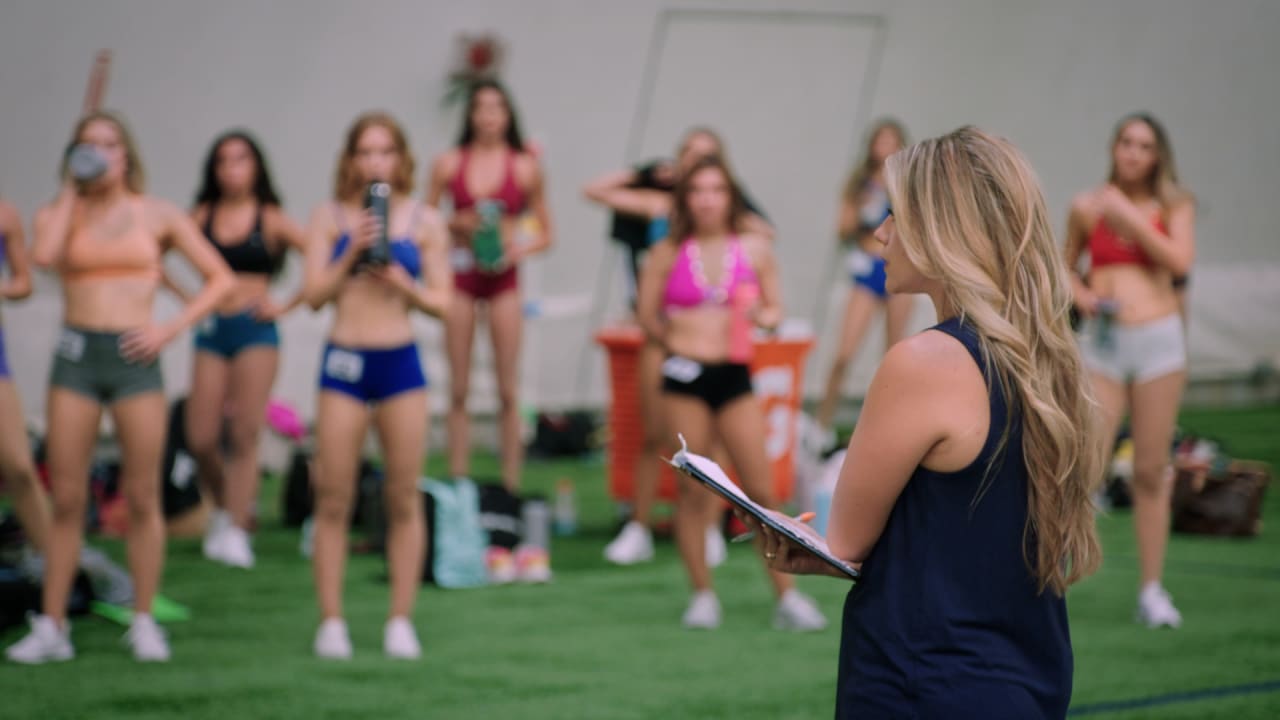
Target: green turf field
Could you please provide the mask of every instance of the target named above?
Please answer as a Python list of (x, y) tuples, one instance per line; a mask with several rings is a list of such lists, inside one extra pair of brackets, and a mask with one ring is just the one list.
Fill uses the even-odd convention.
[[(812, 577), (800, 581), (836, 622), (826, 633), (801, 637), (770, 630), (771, 597), (749, 547), (732, 546), (729, 562), (715, 574), (724, 609), (724, 625), (712, 634), (683, 631), (678, 622), (687, 597), (683, 574), (671, 543), (660, 544), (657, 562), (634, 568), (609, 567), (599, 555), (614, 527), (614, 508), (605, 495), (605, 467), (596, 461), (530, 464), (528, 486), (549, 491), (559, 477), (571, 477), (576, 484), (582, 530), (554, 545), (555, 582), (549, 586), (423, 592), (416, 616), (425, 651), (424, 661), (407, 665), (382, 659), (380, 642), (386, 595), (380, 560), (357, 556), (348, 570), (347, 614), (356, 650), (355, 661), (336, 665), (311, 658), (310, 644), (317, 620), (308, 565), (297, 554), (297, 531), (280, 529), (274, 521), (278, 485), (265, 488), (268, 521), (257, 539), (258, 568), (247, 573), (214, 566), (200, 559), (198, 541), (172, 542), (164, 592), (193, 609), (194, 620), (170, 627), (174, 661), (162, 667), (132, 663), (120, 643), (121, 627), (86, 618), (74, 626), (78, 659), (68, 664), (30, 668), (0, 664), (0, 718), (380, 718), (731, 718), (735, 720), (828, 717), (832, 714), (839, 617), (844, 588), (839, 581)], [(1076, 659), (1075, 712), (1091, 718), (1280, 718), (1280, 493), (1271, 488), (1264, 515), (1271, 523), (1257, 540), (1233, 541), (1175, 537), (1170, 550), (1166, 581), (1186, 619), (1179, 631), (1147, 631), (1131, 622), (1137, 570), (1129, 517), (1120, 513), (1099, 519), (1107, 558), (1102, 571), (1069, 594)], [(1183, 427), (1224, 439), (1235, 456), (1267, 460), (1280, 469), (1280, 407), (1262, 410), (1186, 412)], [(1105, 704), (1180, 694), (1182, 701), (1124, 710)], [(1250, 685), (1254, 691), (1195, 700), (1197, 691)], [(491, 460), (480, 458), (477, 475), (494, 467)], [(11, 630), (0, 641), (8, 644), (20, 634)]]

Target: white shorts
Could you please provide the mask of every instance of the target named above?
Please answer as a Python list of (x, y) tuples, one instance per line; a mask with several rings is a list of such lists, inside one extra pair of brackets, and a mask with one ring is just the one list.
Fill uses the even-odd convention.
[(1145, 382), (1186, 369), (1186, 341), (1181, 317), (1176, 313), (1165, 318), (1131, 326), (1112, 324), (1107, 328), (1095, 317), (1084, 324), (1078, 337), (1081, 352), (1085, 366), (1094, 372), (1122, 384)]

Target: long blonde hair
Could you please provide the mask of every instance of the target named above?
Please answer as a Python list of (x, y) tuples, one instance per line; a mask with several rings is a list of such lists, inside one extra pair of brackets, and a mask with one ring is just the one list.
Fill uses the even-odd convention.
[(1108, 179), (1112, 183), (1116, 182), (1116, 168), (1114, 162), (1114, 151), (1124, 131), (1130, 126), (1136, 123), (1143, 123), (1152, 131), (1156, 142), (1156, 163), (1147, 179), (1147, 189), (1157, 200), (1164, 210), (1169, 210), (1185, 202), (1195, 201), (1192, 195), (1179, 181), (1172, 146), (1167, 132), (1162, 123), (1149, 113), (1139, 112), (1124, 117), (1117, 124), (1113, 133), (1110, 146), (1113, 160)]
[[(924, 276), (942, 283), (947, 301), (977, 330), (987, 366), (1009, 400), (1010, 420), (1022, 423), (1022, 450), (1028, 478), (1028, 509), (1024, 538), (1024, 557), (1042, 592), (1046, 587), (1061, 595), (1071, 583), (1095, 571), (1101, 560), (1091, 496), (1104, 471), (1104, 445), (1092, 392), (1068, 320), (1071, 297), (1069, 281), (1059, 257), (1040, 185), (1027, 160), (1011, 143), (966, 126), (950, 134), (916, 144), (890, 156), (884, 173), (902, 247), (910, 261)], [(1009, 440), (1008, 426), (1002, 432), (997, 458)]]
[(82, 116), (75, 127), (60, 166), (60, 177), (65, 178), (69, 176), (70, 147), (81, 142), (81, 135), (90, 123), (97, 121), (106, 121), (115, 127), (124, 148), (126, 157), (125, 184), (129, 191), (139, 195), (145, 193), (145, 172), (135, 140), (126, 123), (117, 113), (105, 110), (97, 110)]

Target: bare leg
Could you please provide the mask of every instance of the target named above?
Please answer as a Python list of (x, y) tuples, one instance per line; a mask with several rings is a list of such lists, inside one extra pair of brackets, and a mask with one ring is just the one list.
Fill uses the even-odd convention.
[[(715, 419), (719, 434), (732, 459), (744, 489), (752, 499), (768, 508), (776, 508), (777, 504), (773, 492), (771, 467), (764, 448), (765, 422), (759, 401), (754, 395), (745, 395), (722, 408)], [(792, 576), (770, 570), (769, 575), (776, 594), (780, 596), (795, 585)]]
[(198, 477), (201, 487), (210, 493), (216, 508), (226, 509), (221, 435), (232, 366), (221, 356), (210, 352), (196, 350), (191, 387), (185, 406), (185, 429), (188, 448), (197, 465)]
[(822, 402), (819, 406), (816, 419), (822, 428), (830, 430), (839, 402), (842, 388), (847, 370), (856, 353), (876, 311), (880, 305), (878, 299), (869, 291), (855, 287), (850, 290), (843, 321), (840, 343), (830, 370)]
[(231, 419), (229, 443), (230, 447), (225, 465), (224, 501), (234, 523), (243, 529), (249, 529), (254, 502), (258, 497), (259, 483), (258, 450), (266, 407), (278, 368), (279, 351), (270, 345), (243, 350), (234, 360), (231, 366), (231, 391), (233, 414)]
[[(675, 522), (677, 544), (692, 586), (695, 591), (711, 590), (711, 577), (705, 555), (705, 536), (709, 504), (716, 499), (711, 493), (691, 479), (680, 477)], [(669, 393), (663, 397), (668, 426), (672, 432), (682, 434), (691, 452), (704, 455), (709, 452), (713, 419), (710, 409), (699, 398)]]
[(129, 520), (127, 550), (130, 570), (134, 584), (134, 611), (150, 614), (153, 599), (159, 587), (165, 552), (165, 528), (160, 496), (160, 473), (166, 438), (166, 399), (162, 392), (149, 392), (131, 396), (112, 404), (111, 409), (122, 454), (121, 485), (126, 499)]
[(1186, 379), (1185, 372), (1178, 372), (1132, 386), (1130, 390), (1133, 441), (1134, 445), (1134, 479), (1133, 486), (1134, 516), (1141, 575), (1141, 586), (1161, 579), (1168, 539), (1171, 508), (1172, 478), (1170, 452), (1182, 393)]
[(342, 592), (347, 552), (349, 523), (353, 505), (361, 449), (368, 426), (369, 412), (363, 403), (345, 394), (332, 391), (321, 391), (318, 399), (316, 444), (317, 452), (313, 482), (315, 496), (313, 558), (313, 570), (322, 620), (342, 618)]
[(449, 473), (454, 477), (466, 476), (469, 472), (470, 446), (470, 420), (467, 407), (473, 341), (476, 318), (475, 300), (463, 292), (455, 292), (445, 318), (445, 331), (448, 361), (450, 373), (450, 402), (447, 421)]
[(427, 395), (425, 390), (401, 393), (381, 404), (375, 409), (374, 418), (384, 457), (384, 490), (388, 523), (387, 551), (391, 585), (390, 617), (411, 617), (422, 578), (425, 536), (423, 504), (418, 488), (418, 481), (425, 460), (428, 423)]
[(37, 476), (23, 419), (21, 402), (12, 381), (0, 381), (0, 475), (11, 492), (13, 503), (23, 530), (34, 548), (41, 553), (45, 551), (51, 520), (50, 502)]
[(52, 491), (53, 519), (45, 552), (45, 572), (42, 599), (43, 613), (61, 624), (65, 622), (67, 602), (78, 565), (80, 549), (83, 538), (84, 516), (87, 499), (89, 470), (100, 421), (101, 407), (95, 400), (70, 390), (53, 386), (49, 391), (47, 410), (49, 432), (47, 448)]
[(488, 310), (490, 330), (494, 349), (494, 360), (500, 404), (500, 445), (502, 478), (505, 488), (512, 492), (519, 492), (524, 451), (521, 435), (521, 419), (519, 403), (519, 384), (520, 352), (523, 324), (521, 296), (518, 289), (503, 293), (491, 299)]
[(640, 410), (644, 432), (642, 446), (634, 464), (633, 477), (633, 520), (648, 527), (652, 520), (652, 510), (656, 499), (660, 464), (659, 455), (669, 442), (664, 431), (664, 421), (661, 396), (663, 351), (660, 345), (646, 343), (640, 348), (638, 374)]

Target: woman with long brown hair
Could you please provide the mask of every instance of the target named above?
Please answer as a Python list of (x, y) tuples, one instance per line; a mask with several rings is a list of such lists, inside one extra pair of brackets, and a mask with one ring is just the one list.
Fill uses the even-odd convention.
[[(1087, 319), (1080, 335), (1081, 350), (1092, 375), (1108, 438), (1114, 439), (1124, 415), (1129, 414), (1134, 447), (1133, 510), (1139, 557), (1138, 621), (1150, 627), (1179, 627), (1182, 618), (1161, 582), (1169, 531), (1172, 486), (1171, 449), (1181, 397), (1186, 381), (1186, 340), (1176, 279), (1187, 275), (1193, 262), (1195, 210), (1193, 196), (1179, 184), (1168, 134), (1153, 116), (1140, 112), (1126, 117), (1117, 124), (1111, 143), (1112, 167), (1106, 183), (1074, 198), (1069, 216), (1065, 254), (1067, 268), (1072, 272), (1075, 305)], [(1077, 274), (1082, 253), (1087, 250), (1090, 258), (1087, 281)]]
[[(417, 484), (425, 459), (429, 420), (427, 385), (410, 321), (413, 310), (439, 318), (447, 312), (450, 296), (444, 224), (435, 210), (412, 200), (414, 161), (401, 126), (389, 115), (375, 112), (359, 116), (349, 129), (338, 159), (333, 199), (314, 209), (309, 224), (303, 297), (314, 310), (333, 303), (334, 315), (322, 361), (317, 409), (313, 564), (321, 621), (312, 646), (317, 657), (349, 660), (353, 652), (342, 604), (348, 530), (356, 490), (358, 465), (370, 423), (378, 433), (383, 459), (391, 598), (383, 638), (384, 653), (395, 659), (417, 659), (422, 652), (411, 617), (421, 579), (425, 537), (423, 507)], [(361, 203), (373, 183), (389, 184), (386, 226)], [(381, 234), (388, 238), (385, 261), (375, 263), (369, 255)]]
[[(707, 455), (714, 437), (720, 438), (747, 494), (766, 506), (774, 503), (772, 481), (765, 452), (764, 412), (753, 392), (749, 364), (751, 327), (775, 328), (782, 318), (777, 265), (768, 239), (742, 231), (745, 208), (741, 194), (722, 158), (710, 155), (695, 161), (676, 182), (670, 236), (653, 247), (642, 271), (638, 301), (638, 318), (648, 338), (668, 355), (662, 365), (662, 406), (667, 433), (683, 435), (691, 452)], [(707, 518), (718, 499), (691, 480), (681, 476), (675, 518), (677, 543), (694, 592), (681, 622), (687, 628), (712, 629), (721, 623), (720, 603), (713, 590), (705, 550)], [(773, 571), (769, 576), (778, 600), (774, 615), (775, 628), (791, 630), (818, 630), (827, 622), (812, 600), (795, 589), (790, 578)]]
[[(1089, 381), (1067, 320), (1072, 288), (1059, 258), (1040, 186), (1026, 158), (1010, 143), (973, 128), (918, 143), (887, 158), (885, 175), (892, 211), (874, 235), (883, 244), (888, 292), (928, 294), (937, 312), (939, 324), (890, 348), (872, 381), (834, 493), (826, 540), (834, 555), (861, 566), (862, 578), (848, 593), (843, 620), (836, 704), (836, 717), (902, 717), (1063, 718), (1070, 702), (1073, 662), (1064, 592), (1070, 584), (1094, 571), (1101, 561), (1091, 497), (1103, 470), (1102, 440)], [(774, 568), (793, 573), (837, 573), (791, 542), (751, 521), (765, 535), (764, 554)]]
[[(518, 384), (523, 315), (518, 276), (520, 262), (550, 248), (553, 236), (541, 163), (526, 147), (514, 105), (507, 90), (495, 81), (482, 81), (471, 87), (461, 133), (455, 147), (436, 158), (430, 172), (426, 203), (437, 208), (447, 192), (453, 205), (448, 223), (453, 239), (455, 298), (445, 322), (450, 372), (450, 400), (448, 420), (449, 472), (454, 479), (470, 475), (470, 420), (468, 408), (473, 340), (480, 309), (486, 311), (494, 351), (493, 356), (499, 399), (499, 423), (502, 484), (511, 492), (519, 490), (524, 453), (522, 442)], [(526, 210), (535, 217), (538, 230), (522, 244), (516, 223)]]
[[(171, 655), (167, 640), (150, 613), (160, 580), (165, 544), (159, 482), (165, 435), (166, 407), (158, 356), (166, 345), (212, 310), (232, 288), (233, 276), (187, 215), (169, 202), (145, 194), (143, 168), (133, 139), (117, 115), (100, 111), (84, 116), (76, 126), (63, 166), (63, 187), (55, 200), (37, 212), (32, 260), (37, 266), (54, 270), (62, 277), (64, 322), (55, 353), (47, 401), (49, 470), (53, 499), (53, 524), (47, 544), (42, 613), (32, 620), (32, 633), (6, 652), (10, 659), (34, 664), (73, 658), (66, 609), (81, 547), (88, 487), (86, 481), (103, 409), (111, 414), (121, 452), (121, 486), (128, 505), (128, 559), (134, 586), (134, 612), (127, 640), (137, 661), (167, 661)], [(153, 318), (155, 294), (161, 282), (163, 256), (169, 249), (177, 249), (206, 279), (202, 288), (175, 318), (159, 324)]]
[(888, 213), (888, 197), (883, 178), (884, 160), (906, 144), (906, 134), (901, 124), (893, 120), (882, 120), (871, 129), (863, 157), (850, 174), (842, 193), (836, 233), (841, 243), (850, 246), (849, 265), (851, 284), (844, 313), (839, 343), (830, 370), (824, 394), (815, 418), (828, 441), (834, 442), (832, 426), (847, 371), (875, 314), (883, 309), (885, 320), (885, 350), (889, 348), (904, 335), (912, 306), (910, 295), (891, 295), (886, 292), (884, 264), (879, 245), (873, 235)]

